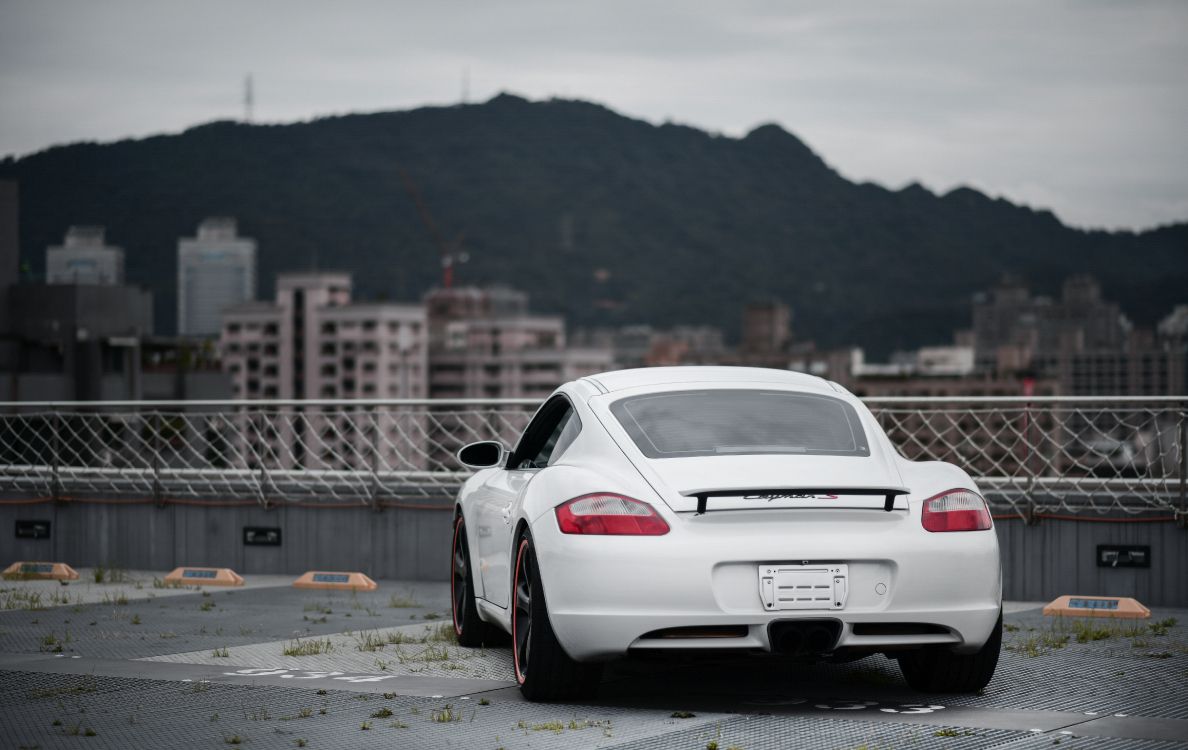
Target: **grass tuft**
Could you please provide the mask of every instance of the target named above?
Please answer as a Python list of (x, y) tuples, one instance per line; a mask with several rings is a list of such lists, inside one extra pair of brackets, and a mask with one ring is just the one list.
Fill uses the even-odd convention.
[(399, 595), (394, 594), (390, 596), (388, 603), (389, 608), (416, 608), (421, 606), (412, 595), (411, 591), (407, 591), (403, 594)]
[(328, 638), (318, 639), (310, 639), (304, 640), (297, 638), (284, 646), (283, 651), (283, 655), (288, 656), (307, 656), (333, 652), (334, 648), (333, 644)]

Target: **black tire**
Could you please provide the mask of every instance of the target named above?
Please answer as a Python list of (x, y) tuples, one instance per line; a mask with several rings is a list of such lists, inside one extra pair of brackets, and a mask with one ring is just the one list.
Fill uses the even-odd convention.
[(483, 621), (480, 616), (477, 607), (464, 519), (460, 514), (456, 520), (451, 549), (451, 596), (454, 631), (460, 645), (466, 647), (495, 646), (505, 644), (508, 635), (497, 627)]
[(513, 586), (511, 599), (513, 660), (516, 678), (524, 697), (532, 702), (570, 700), (592, 696), (596, 691), (602, 670), (600, 664), (583, 664), (572, 659), (558, 641), (552, 628), (530, 534), (526, 530), (519, 538), (514, 554)]
[(946, 649), (933, 648), (905, 653), (899, 657), (899, 666), (908, 685), (917, 691), (943, 693), (974, 692), (985, 687), (993, 677), (1000, 656), (1003, 626), (1002, 611), (990, 637), (980, 650), (971, 654), (958, 654)]

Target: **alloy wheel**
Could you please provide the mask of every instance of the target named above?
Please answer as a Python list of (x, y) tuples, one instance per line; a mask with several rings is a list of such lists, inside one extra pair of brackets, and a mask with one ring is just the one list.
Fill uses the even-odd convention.
[(455, 530), (452, 554), (452, 565), (451, 588), (453, 611), (453, 621), (456, 635), (461, 635), (465, 624), (466, 605), (470, 595), (468, 569), (468, 557), (466, 543), (466, 534), (462, 519), (459, 517)]
[(518, 682), (523, 684), (527, 675), (530, 657), (532, 618), (532, 563), (528, 539), (523, 539), (518, 549), (514, 581), (514, 603), (512, 628), (515, 669)]

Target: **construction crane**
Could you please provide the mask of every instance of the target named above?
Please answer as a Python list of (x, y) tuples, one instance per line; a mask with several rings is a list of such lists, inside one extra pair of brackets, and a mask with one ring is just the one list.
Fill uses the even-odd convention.
[(469, 258), (468, 254), (460, 249), (465, 235), (465, 231), (459, 232), (450, 242), (445, 238), (431, 214), (417, 185), (403, 168), (397, 167), (406, 190), (413, 200), (421, 219), (440, 253), (442, 271), (442, 283), (444, 288), (449, 289), (453, 286), (455, 266), (467, 262)]

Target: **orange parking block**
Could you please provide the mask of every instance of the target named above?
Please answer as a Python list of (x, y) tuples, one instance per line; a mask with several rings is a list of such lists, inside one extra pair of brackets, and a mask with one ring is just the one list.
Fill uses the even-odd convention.
[(1047, 616), (1086, 617), (1131, 619), (1150, 618), (1150, 610), (1133, 598), (1125, 597), (1105, 597), (1065, 595), (1054, 600), (1043, 608), (1043, 614)]
[(167, 584), (182, 585), (238, 586), (244, 585), (244, 578), (229, 568), (178, 567), (164, 578)]
[(7, 579), (43, 579), (66, 580), (77, 580), (80, 576), (72, 567), (64, 563), (42, 562), (27, 562), (22, 561), (14, 563), (4, 570), (2, 576)]
[(364, 590), (369, 591), (377, 589), (378, 585), (366, 575), (360, 572), (338, 572), (308, 571), (297, 579), (292, 585), (297, 588), (310, 589), (323, 589)]

